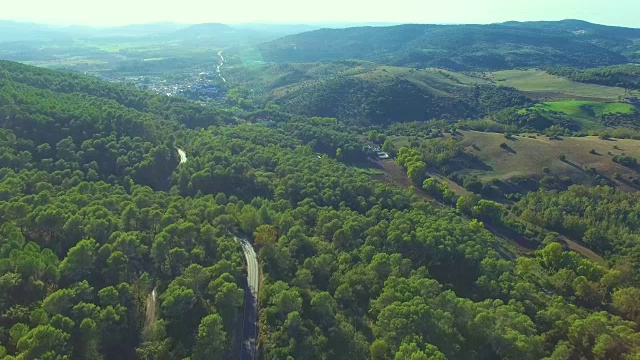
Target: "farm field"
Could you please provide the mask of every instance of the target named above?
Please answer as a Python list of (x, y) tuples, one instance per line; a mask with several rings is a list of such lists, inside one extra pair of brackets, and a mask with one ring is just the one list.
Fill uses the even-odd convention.
[(612, 103), (589, 101), (559, 101), (555, 102), (546, 102), (538, 106), (546, 110), (561, 112), (570, 116), (581, 117), (589, 117), (598, 116), (616, 113), (620, 113), (627, 114), (632, 112), (634, 108), (633, 105), (625, 103)]
[(590, 130), (604, 127), (602, 123), (596, 121), (596, 118), (603, 115), (618, 113), (627, 114), (631, 113), (635, 108), (633, 105), (625, 103), (586, 101), (568, 100), (564, 101), (544, 102), (533, 107), (540, 110), (558, 112), (566, 114), (580, 124), (583, 129)]
[[(523, 136), (514, 136), (512, 140), (506, 140), (503, 134), (462, 131), (464, 144), (468, 153), (476, 155), (478, 159), (487, 165), (489, 171), (482, 171), (472, 170), (484, 181), (495, 179), (506, 181), (516, 177), (542, 178), (546, 173), (550, 175), (568, 176), (575, 183), (587, 183), (592, 176), (586, 173), (585, 168), (595, 168), (598, 173), (617, 183), (621, 188), (629, 190), (635, 188), (629, 181), (640, 177), (640, 173), (635, 169), (628, 168), (612, 161), (612, 156), (624, 154), (640, 158), (640, 141), (628, 139), (620, 139), (604, 140), (594, 136), (582, 137), (570, 137), (559, 140), (552, 140), (544, 136), (538, 136), (534, 138)], [(613, 180), (614, 173), (621, 174), (620, 180)], [(501, 143), (506, 143), (510, 150), (506, 150), (500, 147)], [(562, 154), (567, 158), (564, 162), (559, 159)], [(595, 150), (595, 154), (590, 153), (591, 149)]]
[(506, 70), (491, 73), (492, 80), (498, 85), (513, 87), (528, 96), (533, 98), (540, 99), (544, 98), (551, 99), (566, 99), (601, 101), (616, 101), (619, 96), (624, 96), (628, 93), (622, 88), (576, 82), (557, 76), (548, 74), (547, 72), (539, 70)]

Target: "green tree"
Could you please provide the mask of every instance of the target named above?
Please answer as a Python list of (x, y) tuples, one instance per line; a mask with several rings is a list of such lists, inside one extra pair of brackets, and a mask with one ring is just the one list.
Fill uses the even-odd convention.
[(396, 156), (398, 151), (397, 148), (391, 139), (386, 139), (383, 144), (381, 148), (381, 150), (389, 154), (394, 157)]
[(193, 352), (192, 359), (197, 360), (218, 359), (222, 357), (227, 346), (227, 336), (224, 330), (221, 317), (217, 314), (210, 314), (203, 318), (198, 328), (196, 343)]
[(414, 163), (409, 164), (407, 173), (410, 180), (416, 184), (422, 184), (424, 180), (426, 173), (426, 164), (423, 162), (419, 161)]
[(636, 322), (640, 324), (640, 288), (633, 287), (616, 290), (612, 296), (612, 301), (614, 309), (621, 315), (628, 319)]
[(82, 240), (69, 250), (68, 254), (60, 264), (60, 271), (61, 275), (69, 284), (82, 279), (91, 279), (91, 276), (95, 267), (96, 258), (96, 254), (98, 246), (97, 242), (92, 239), (87, 240)]
[(70, 359), (71, 352), (71, 348), (68, 343), (70, 336), (69, 334), (57, 329), (50, 325), (39, 325), (28, 332), (19, 340), (17, 346), (19, 359), (32, 360), (48, 359), (55, 360), (66, 360)]
[(256, 245), (261, 247), (273, 245), (276, 242), (278, 234), (277, 230), (274, 226), (268, 225), (261, 225), (256, 228), (254, 235), (254, 241)]

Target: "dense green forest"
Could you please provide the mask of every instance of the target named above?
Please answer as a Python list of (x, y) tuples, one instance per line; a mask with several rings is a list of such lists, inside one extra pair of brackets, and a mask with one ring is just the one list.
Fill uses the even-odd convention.
[[(637, 359), (640, 355), (638, 262), (623, 260), (637, 255), (635, 197), (602, 188), (581, 191), (580, 205), (554, 193), (531, 194), (515, 206), (527, 220), (573, 236), (584, 235), (611, 260), (608, 265), (594, 263), (552, 241), (523, 256), (481, 221), (490, 221), (493, 202), (479, 201), (470, 215), (415, 196), (413, 189), (402, 189), (377, 181), (350, 165), (366, 156), (361, 138), (330, 113), (292, 115), (270, 104), (264, 109), (237, 106), (231, 110), (201, 106), (177, 97), (166, 97), (81, 76), (1, 62), (0, 71), (1, 166), (0, 181), (0, 354), (4, 359), (201, 359), (236, 358), (241, 335), (246, 265), (235, 235), (245, 237), (255, 245), (262, 274), (259, 296), (259, 347), (263, 359), (542, 359)], [(438, 139), (416, 153), (399, 154), (408, 167), (443, 165), (460, 150), (456, 143)], [(512, 106), (501, 102), (521, 101), (507, 89), (494, 88), (471, 99), (491, 110)], [(545, 206), (554, 202), (566, 208), (547, 220)], [(188, 161), (180, 163), (176, 147), (187, 151)], [(425, 170), (414, 170), (416, 182), (423, 180)]]
[(638, 239), (638, 194), (625, 193), (608, 187), (600, 187), (588, 188), (581, 186), (572, 186), (566, 192), (542, 191), (531, 193), (516, 204), (515, 208), (522, 218), (534, 224), (561, 232), (584, 241), (591, 248), (605, 255), (619, 264), (632, 267), (636, 280), (640, 266), (640, 239)]
[(261, 45), (260, 49), (265, 60), (279, 62), (307, 62), (358, 59), (393, 65), (422, 68), (433, 66), (457, 70), (483, 70), (506, 69), (520, 67), (559, 66), (591, 67), (621, 64), (638, 60), (640, 30), (605, 26), (574, 20), (565, 20), (556, 22), (515, 22), (486, 25), (401, 25), (389, 27), (364, 27), (341, 29), (323, 29), (289, 36)]

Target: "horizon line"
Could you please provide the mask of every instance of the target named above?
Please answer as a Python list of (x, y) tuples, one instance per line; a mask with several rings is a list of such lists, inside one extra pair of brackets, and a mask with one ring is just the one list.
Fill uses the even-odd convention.
[(386, 26), (409, 25), (447, 25), (451, 26), (460, 25), (493, 25), (511, 23), (559, 22), (568, 21), (580, 21), (595, 25), (635, 29), (639, 29), (639, 27), (605, 24), (574, 18), (568, 18), (557, 20), (509, 20), (498, 22), (469, 22), (465, 23), (447, 22), (438, 23), (434, 22), (409, 22), (387, 21), (338, 21), (334, 20), (328, 21), (299, 22), (291, 21), (259, 21), (225, 22), (212, 21), (210, 22), (182, 22), (165, 20), (148, 22), (105, 25), (92, 25), (77, 23), (61, 23), (41, 22), (30, 20), (8, 19), (0, 18), (0, 22), (11, 22), (26, 25), (39, 25), (57, 28), (80, 27), (98, 29), (105, 29), (126, 27), (131, 26), (168, 25), (183, 25), (188, 26), (208, 24), (218, 24), (234, 26), (243, 25), (261, 25), (274, 26), (278, 25), (291, 26), (302, 26), (343, 25), (377, 25)]

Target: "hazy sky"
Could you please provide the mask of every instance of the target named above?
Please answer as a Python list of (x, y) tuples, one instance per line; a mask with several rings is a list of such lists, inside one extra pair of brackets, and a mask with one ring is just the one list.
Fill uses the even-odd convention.
[(416, 23), (488, 23), (512, 20), (555, 20), (569, 18), (581, 19), (598, 23), (640, 28), (640, 0), (436, 0), (244, 0), (2, 0), (0, 18), (5, 19), (61, 24), (104, 25), (116, 25), (165, 21), (188, 23), (219, 22), (225, 23), (264, 22), (307, 23), (318, 22), (393, 22)]

